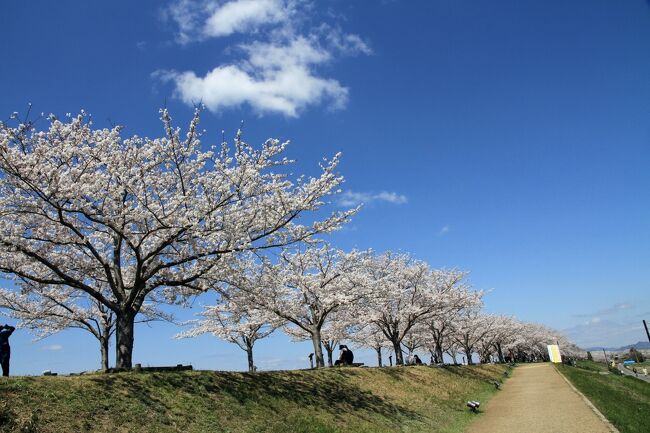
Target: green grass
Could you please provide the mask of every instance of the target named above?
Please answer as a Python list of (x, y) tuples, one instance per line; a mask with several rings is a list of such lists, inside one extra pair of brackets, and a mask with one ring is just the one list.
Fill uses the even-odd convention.
[(634, 378), (625, 376), (596, 374), (583, 368), (574, 368), (563, 364), (556, 367), (600, 410), (607, 419), (619, 429), (621, 433), (646, 433), (650, 431), (650, 384)]
[(149, 432), (316, 433), (461, 432), (473, 417), (464, 405), (468, 399), (487, 400), (495, 391), (490, 381), (503, 377), (504, 366), (487, 366), (437, 368), (421, 367), (370, 369), (350, 368), (259, 373), (187, 372), (101, 374), (75, 377), (30, 377), (0, 378), (0, 432)]
[(599, 362), (584, 360), (576, 360), (576, 367), (579, 368), (590, 371), (599, 372), (608, 372), (608, 365), (603, 362)]

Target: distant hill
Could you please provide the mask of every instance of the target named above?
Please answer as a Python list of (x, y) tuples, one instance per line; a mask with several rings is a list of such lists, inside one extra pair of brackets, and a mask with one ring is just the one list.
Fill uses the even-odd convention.
[[(639, 350), (650, 350), (650, 342), (644, 341), (640, 341), (636, 343), (616, 348), (612, 347), (608, 347), (604, 348), (606, 351), (617, 352), (628, 351), (632, 348)], [(586, 351), (601, 351), (604, 347), (591, 347), (583, 349)]]

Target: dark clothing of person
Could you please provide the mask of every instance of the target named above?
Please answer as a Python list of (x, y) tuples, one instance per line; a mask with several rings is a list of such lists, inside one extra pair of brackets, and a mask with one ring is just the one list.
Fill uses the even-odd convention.
[(339, 360), (336, 361), (335, 365), (351, 365), (353, 364), (354, 356), (352, 351), (346, 346), (342, 346), (340, 354)]
[(417, 365), (421, 365), (423, 364), (421, 360), (418, 355), (414, 355), (414, 364)]
[(2, 376), (9, 376), (10, 349), (9, 340), (9, 336), (14, 332), (15, 328), (6, 324), (5, 326), (0, 327), (0, 363), (2, 370)]

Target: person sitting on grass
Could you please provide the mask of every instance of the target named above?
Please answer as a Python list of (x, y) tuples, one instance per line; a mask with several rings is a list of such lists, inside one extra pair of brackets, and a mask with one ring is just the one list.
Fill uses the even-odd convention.
[(11, 334), (15, 331), (15, 327), (6, 324), (0, 327), (0, 362), (3, 376), (9, 376), (10, 351), (9, 338)]
[(340, 356), (339, 358), (335, 363), (335, 365), (351, 365), (353, 364), (354, 356), (352, 351), (345, 345), (340, 345), (339, 348), (340, 352)]

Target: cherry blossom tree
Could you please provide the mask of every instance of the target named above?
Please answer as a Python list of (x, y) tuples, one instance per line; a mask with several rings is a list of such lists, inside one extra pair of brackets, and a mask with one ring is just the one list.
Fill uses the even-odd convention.
[(413, 356), (417, 350), (422, 348), (426, 345), (427, 339), (426, 328), (425, 323), (422, 321), (412, 327), (406, 335), (402, 341), (402, 346), (406, 349), (407, 357), (408, 362), (412, 362)]
[(514, 318), (510, 316), (501, 315), (494, 317), (493, 325), (490, 333), (494, 336), (492, 338), (494, 349), (499, 362), (501, 363), (505, 362), (504, 352), (504, 348), (511, 344), (516, 338), (520, 323)]
[(456, 340), (452, 338), (448, 341), (446, 345), (446, 349), (445, 353), (446, 353), (452, 358), (453, 364), (458, 364), (458, 352), (460, 351), (460, 347), (456, 341)]
[(453, 321), (457, 316), (456, 312), (452, 314), (439, 314), (426, 322), (426, 331), (429, 350), (435, 363), (444, 363), (443, 355), (447, 350), (450, 338), (450, 333), (453, 328)]
[(576, 357), (580, 356), (585, 353), (558, 331), (541, 324), (512, 320), (518, 323), (518, 325), (513, 333), (503, 346), (504, 352), (508, 353), (508, 357), (513, 360), (525, 362), (535, 360), (548, 360), (548, 354), (547, 345), (555, 344), (559, 345), (563, 354)]
[[(321, 338), (322, 346), (325, 350), (327, 357), (327, 365), (330, 367), (334, 366), (333, 354), (339, 344), (346, 340), (351, 339), (351, 335), (355, 332), (354, 328), (358, 327), (346, 313), (348, 308), (344, 308), (344, 311), (338, 310), (330, 314), (327, 320), (321, 330)], [(311, 340), (311, 335), (303, 329), (294, 325), (285, 326), (285, 332), (295, 341)]]
[[(99, 341), (101, 363), (101, 369), (105, 371), (109, 369), (109, 342), (115, 331), (115, 316), (112, 311), (85, 293), (66, 287), (59, 287), (36, 285), (31, 285), (27, 282), (23, 282), (23, 291), (0, 289), (0, 308), (4, 310), (7, 315), (18, 320), (18, 328), (27, 328), (34, 332), (37, 339), (42, 339), (66, 329), (80, 329), (89, 333)], [(157, 320), (173, 321), (173, 316), (160, 310), (154, 305), (145, 303), (142, 307), (136, 321), (141, 323)]]
[(203, 318), (186, 322), (194, 327), (176, 336), (179, 338), (187, 338), (209, 333), (225, 341), (235, 344), (246, 352), (249, 372), (257, 371), (254, 362), (253, 349), (256, 342), (270, 335), (280, 324), (276, 316), (271, 314), (267, 311), (259, 309), (247, 301), (246, 296), (241, 296), (228, 299), (218, 305), (207, 306), (199, 315)]
[(463, 311), (454, 323), (454, 331), (451, 335), (466, 356), (468, 365), (472, 365), (473, 361), (472, 356), (479, 342), (490, 332), (492, 325), (491, 317), (481, 313), (479, 307), (474, 307)]
[(402, 342), (413, 326), (449, 309), (452, 303), (464, 302), (470, 292), (462, 282), (464, 274), (456, 271), (431, 270), (427, 264), (413, 259), (409, 255), (388, 253), (379, 256), (375, 255), (365, 259), (363, 267), (364, 277), (363, 281), (369, 294), (362, 302), (360, 316), (364, 318), (365, 322), (374, 324), (392, 344), (397, 365), (403, 365)]
[(228, 266), (228, 259), (235, 252), (288, 245), (337, 228), (356, 211), (336, 212), (322, 219), (299, 224), (302, 215), (322, 208), (326, 197), (336, 191), (343, 178), (335, 173), (339, 155), (322, 165), (322, 174), (314, 178), (291, 178), (283, 167), (293, 163), (282, 155), (288, 143), (268, 139), (258, 150), (245, 143), (238, 132), (232, 145), (225, 143), (202, 151), (198, 109), (191, 121), (186, 135), (174, 127), (167, 110), (160, 110), (165, 133), (162, 138), (121, 137), (122, 128), (95, 129), (85, 112), (64, 122), (51, 116), (48, 130), (38, 131), (29, 121), (17, 124), (0, 123), (0, 272), (34, 283), (78, 290), (87, 294), (116, 316), (116, 364), (118, 368), (131, 368), (135, 318), (147, 300), (161, 296), (174, 297), (207, 290)]
[(351, 336), (352, 341), (361, 346), (374, 350), (377, 355), (378, 366), (381, 367), (383, 366), (382, 350), (391, 344), (386, 338), (386, 337), (379, 327), (373, 323), (369, 323), (353, 332)]
[(324, 359), (322, 349), (322, 330), (330, 316), (343, 306), (352, 305), (363, 295), (362, 287), (356, 279), (356, 270), (362, 253), (355, 251), (348, 253), (333, 248), (326, 244), (321, 246), (308, 244), (303, 244), (296, 248), (284, 249), (278, 256), (275, 264), (267, 256), (256, 261), (251, 256), (240, 264), (241, 272), (236, 272), (228, 281), (229, 285), (252, 295), (256, 304), (270, 311), (307, 334), (313, 343), (317, 367), (324, 367)]
[(492, 356), (497, 353), (497, 348), (496, 344), (500, 335), (499, 333), (501, 322), (499, 316), (485, 314), (483, 317), (485, 326), (487, 326), (488, 330), (476, 344), (476, 351), (479, 357), (480, 363), (488, 363), (492, 362)]

